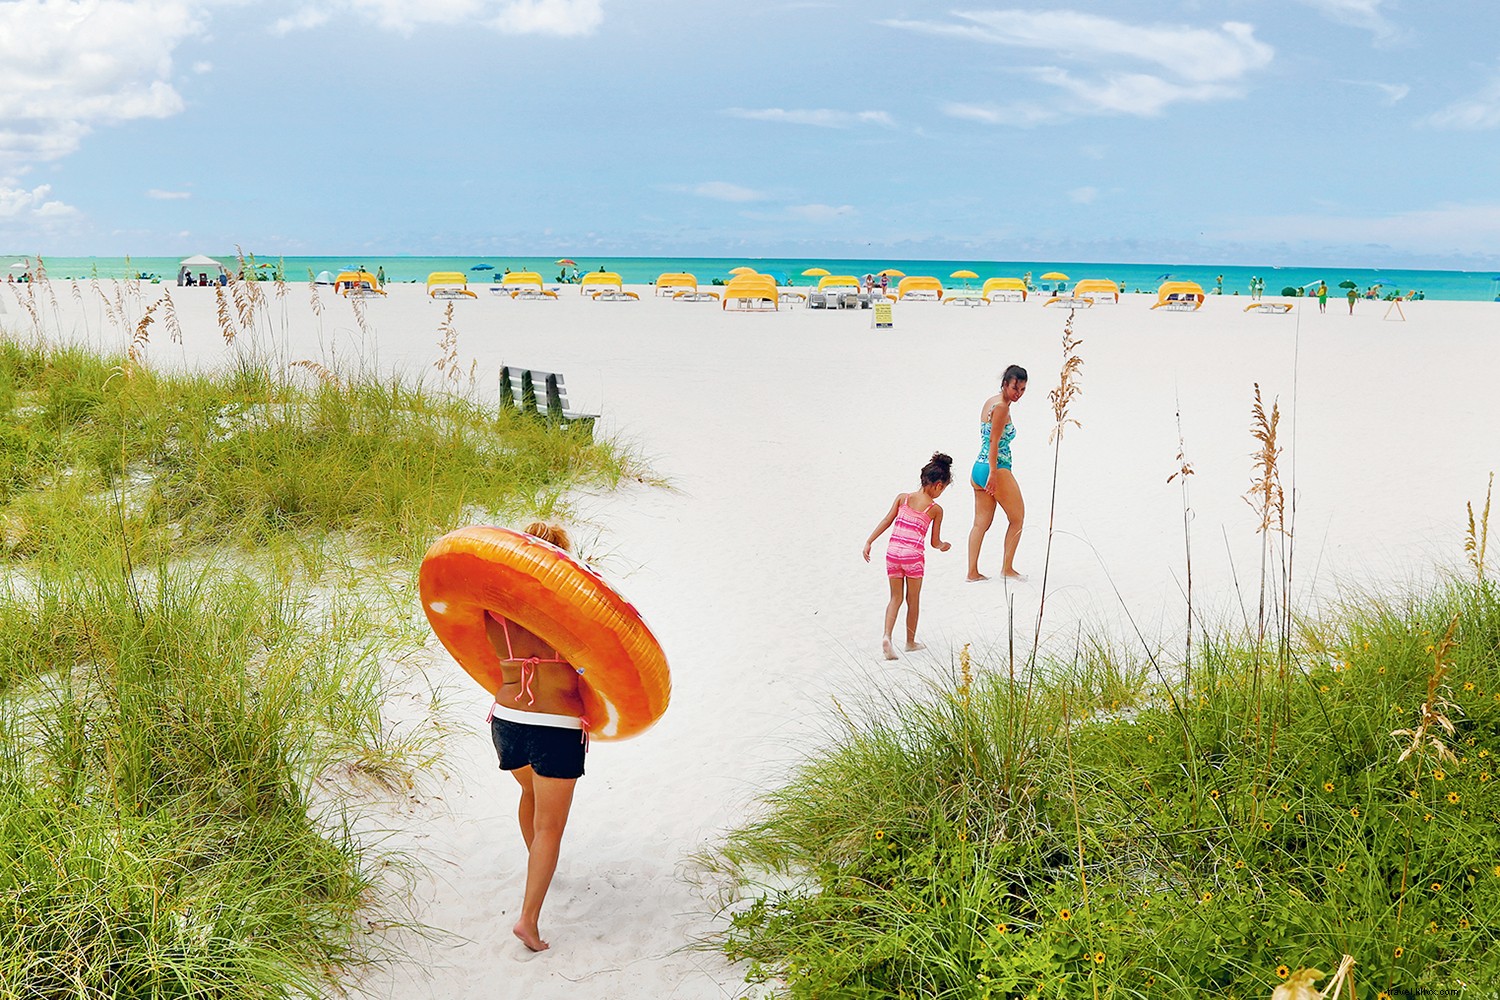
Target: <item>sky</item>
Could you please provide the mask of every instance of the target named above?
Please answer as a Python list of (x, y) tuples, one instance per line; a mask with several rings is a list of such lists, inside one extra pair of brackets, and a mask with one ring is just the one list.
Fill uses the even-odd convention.
[(873, 0), (745, 3), (722, 0), (195, 0), (0, 0), (0, 253), (162, 256), (243, 248), (258, 255), (416, 254), (862, 257), (1373, 266), (1492, 269), (1500, 263), (1500, 5), (1468, 0), (1267, 0), (1072, 2), (1050, 8)]

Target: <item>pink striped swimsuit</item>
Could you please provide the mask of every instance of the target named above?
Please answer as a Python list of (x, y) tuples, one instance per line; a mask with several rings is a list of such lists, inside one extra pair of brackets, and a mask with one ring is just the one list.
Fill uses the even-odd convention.
[(931, 504), (925, 511), (917, 511), (910, 507), (903, 495), (892, 527), (887, 550), (886, 566), (888, 577), (907, 577), (920, 578), (924, 576), (924, 547), (927, 530), (932, 521)]

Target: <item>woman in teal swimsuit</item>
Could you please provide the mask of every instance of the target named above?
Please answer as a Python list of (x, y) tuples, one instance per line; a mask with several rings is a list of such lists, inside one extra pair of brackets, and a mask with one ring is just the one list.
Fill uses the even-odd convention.
[(1005, 511), (1008, 522), (1005, 538), (1002, 575), (1011, 579), (1025, 579), (1015, 569), (1013, 563), (1024, 521), (1024, 503), (1016, 480), (1011, 470), (1010, 445), (1016, 431), (1010, 420), (1010, 407), (1020, 400), (1026, 389), (1027, 371), (1019, 366), (1011, 364), (1004, 373), (1000, 391), (986, 400), (981, 409), (981, 449), (970, 476), (975, 496), (975, 512), (968, 545), (968, 581), (988, 579), (978, 569), (979, 556), (984, 537), (993, 522), (997, 506)]

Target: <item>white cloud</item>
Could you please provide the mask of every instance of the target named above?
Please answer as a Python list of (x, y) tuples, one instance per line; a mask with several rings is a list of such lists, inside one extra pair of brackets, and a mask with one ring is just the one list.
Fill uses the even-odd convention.
[(275, 21), (271, 27), (272, 34), (283, 35), (296, 31), (313, 29), (327, 23), (332, 17), (332, 12), (325, 8), (305, 7)]
[(199, 33), (200, 9), (180, 0), (22, 0), (0, 4), (0, 168), (59, 158), (73, 152), (92, 127), (140, 118), (164, 118), (182, 111), (184, 101), (170, 83), (173, 52), (184, 40)]
[(1089, 112), (1156, 116), (1171, 104), (1183, 102), (1201, 102), (1238, 96), (1237, 88), (1215, 83), (1178, 84), (1150, 74), (1112, 74), (1100, 79), (1083, 79), (1057, 67), (1043, 67), (1033, 71), (1034, 78), (1059, 88), (1075, 99), (1074, 109)]
[(786, 123), (838, 129), (848, 129), (863, 125), (873, 125), (889, 128), (895, 128), (895, 121), (885, 111), (864, 111), (856, 112), (828, 109), (797, 109), (793, 110), (777, 108), (756, 109), (728, 108), (723, 113), (729, 116), (752, 120)]
[(42, 185), (28, 191), (23, 188), (9, 187), (4, 179), (0, 177), (0, 219), (21, 220), (27, 217), (55, 218), (76, 215), (76, 209), (64, 203), (48, 198), (51, 190), (50, 185)]
[(1099, 193), (1097, 188), (1090, 186), (1082, 186), (1069, 192), (1069, 197), (1072, 202), (1079, 204), (1091, 204), (1096, 200)]
[(186, 191), (170, 191), (158, 189), (151, 189), (147, 191), (147, 197), (157, 200), (185, 200), (191, 198), (191, 193)]
[(709, 199), (732, 202), (746, 202), (763, 200), (768, 196), (764, 193), (728, 182), (718, 181), (709, 181), (690, 186), (685, 189), (688, 193)]
[(420, 4), (405, 0), (328, 0), (303, 7), (278, 19), (271, 28), (274, 33), (281, 34), (321, 27), (336, 18), (341, 21), (349, 17), (363, 17), (388, 30), (409, 34), (423, 25), (480, 24), (506, 34), (537, 34), (561, 36), (591, 35), (602, 24), (604, 0), (503, 0), (497, 5), (486, 0), (424, 0)]
[(1321, 11), (1331, 20), (1370, 31), (1377, 42), (1385, 42), (1395, 37), (1396, 29), (1381, 10), (1383, 0), (1301, 0), (1305, 4)]
[[(1023, 68), (1022, 72), (1065, 93), (1065, 99), (1050, 115), (1103, 114), (1159, 115), (1170, 104), (1227, 99), (1243, 95), (1243, 80), (1271, 63), (1275, 50), (1255, 38), (1252, 25), (1230, 21), (1211, 29), (1178, 24), (1135, 25), (1079, 11), (1002, 11), (956, 12), (957, 22), (887, 21), (889, 26), (1046, 53), (1050, 64)], [(949, 115), (1010, 125), (1005, 109), (987, 109), (982, 105), (950, 105)], [(1035, 112), (1019, 124), (1030, 124), (1043, 119)], [(1141, 72), (1141, 63), (1153, 72)]]
[(1057, 112), (1032, 104), (1013, 104), (1002, 106), (959, 103), (950, 103), (943, 106), (943, 113), (954, 118), (980, 122), (984, 124), (1028, 127), (1056, 120), (1060, 116)]
[(1441, 129), (1470, 130), (1483, 130), (1500, 126), (1500, 74), (1495, 74), (1490, 81), (1471, 97), (1455, 102), (1433, 114), (1427, 120), (1428, 124)]
[(566, 36), (586, 35), (595, 31), (603, 21), (603, 0), (509, 0), (501, 9), (500, 15), (491, 22), (498, 29), (506, 33), (518, 34), (533, 33)]
[(806, 221), (819, 222), (825, 222), (856, 214), (856, 209), (850, 205), (833, 206), (824, 204), (809, 204), (797, 206), (788, 206), (787, 213), (792, 217)]

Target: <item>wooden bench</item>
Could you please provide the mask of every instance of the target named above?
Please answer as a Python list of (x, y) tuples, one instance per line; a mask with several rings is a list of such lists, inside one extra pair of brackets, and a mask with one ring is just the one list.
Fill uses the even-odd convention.
[[(550, 423), (565, 429), (577, 429), (592, 438), (594, 422), (600, 414), (569, 412), (564, 377), (560, 374), (503, 365), (500, 375), (500, 400), (502, 408), (516, 407), (524, 413), (540, 416)], [(538, 385), (542, 388), (541, 399), (539, 404)]]

